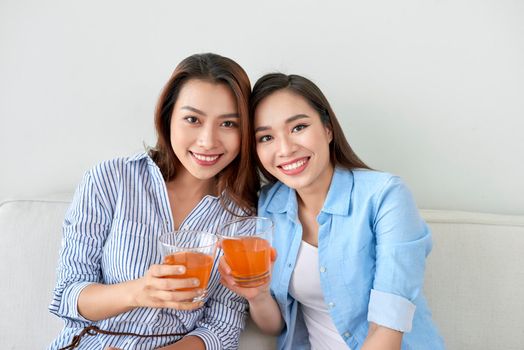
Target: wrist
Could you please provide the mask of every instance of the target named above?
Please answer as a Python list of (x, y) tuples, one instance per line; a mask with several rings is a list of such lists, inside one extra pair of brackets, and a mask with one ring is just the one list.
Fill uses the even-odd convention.
[(124, 294), (126, 297), (126, 303), (127, 307), (132, 308), (136, 308), (140, 306), (139, 302), (138, 291), (139, 279), (137, 280), (132, 280), (124, 282)]
[(257, 307), (257, 306), (266, 304), (267, 302), (273, 298), (268, 290), (260, 293), (253, 297), (247, 300), (249, 304), (250, 308)]

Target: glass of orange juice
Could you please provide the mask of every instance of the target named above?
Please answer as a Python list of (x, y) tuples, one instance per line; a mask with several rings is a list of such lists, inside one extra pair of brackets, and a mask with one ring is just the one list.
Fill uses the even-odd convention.
[[(196, 278), (200, 281), (200, 285), (194, 289), (202, 289), (203, 292), (192, 300), (194, 302), (203, 301), (207, 294), (207, 288), (215, 258), (218, 236), (207, 232), (190, 230), (179, 230), (163, 234), (159, 237), (160, 247), (163, 258), (163, 263), (173, 265), (183, 265), (186, 269), (186, 273), (179, 275), (168, 276), (165, 278)], [(194, 288), (183, 288), (179, 291), (186, 291), (191, 290)]]
[(256, 287), (265, 284), (270, 278), (271, 250), (271, 244), (274, 224), (269, 218), (253, 217), (245, 217), (230, 221), (225, 223), (219, 227), (218, 232), (221, 238), (222, 249), (226, 260), (232, 271), (232, 275), (238, 286), (247, 288)]

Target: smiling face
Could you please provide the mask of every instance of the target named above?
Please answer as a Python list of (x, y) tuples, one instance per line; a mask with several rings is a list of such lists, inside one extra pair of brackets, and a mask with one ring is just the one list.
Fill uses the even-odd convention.
[(332, 133), (321, 121), (319, 113), (301, 96), (283, 88), (266, 97), (256, 106), (255, 115), (256, 149), (262, 165), (270, 174), (288, 186), (299, 191), (312, 191), (319, 187), (323, 188), (329, 186), (333, 169), (330, 159), (329, 145), (332, 139)]
[(199, 180), (207, 180), (211, 179), (231, 163), (240, 152), (240, 141), (239, 118), (235, 96), (227, 85), (208, 82), (203, 80), (191, 79), (182, 86), (173, 109), (170, 127), (170, 139), (173, 150), (182, 165), (177, 174), (188, 174)]

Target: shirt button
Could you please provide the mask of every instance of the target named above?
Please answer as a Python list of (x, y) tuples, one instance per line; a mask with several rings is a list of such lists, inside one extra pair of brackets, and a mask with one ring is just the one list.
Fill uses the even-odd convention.
[(327, 269), (323, 266), (320, 267), (320, 272), (322, 273), (326, 272)]
[(349, 338), (351, 336), (350, 332), (346, 332), (342, 335), (346, 338)]
[(334, 308), (335, 307), (335, 303), (333, 302), (329, 302), (328, 305), (329, 308)]
[(290, 262), (288, 265), (288, 268), (292, 268), (292, 264)]

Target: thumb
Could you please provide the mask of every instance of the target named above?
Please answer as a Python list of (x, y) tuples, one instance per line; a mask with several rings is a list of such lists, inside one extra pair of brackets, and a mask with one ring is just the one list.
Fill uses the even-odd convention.
[(277, 257), (277, 252), (275, 248), (273, 247), (271, 247), (271, 251), (270, 255), (271, 259), (272, 262), (276, 261)]

